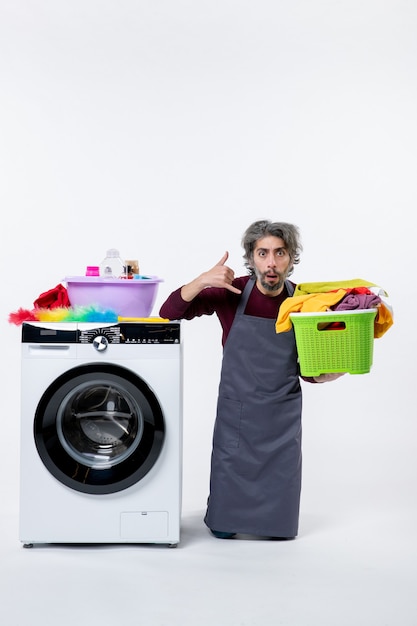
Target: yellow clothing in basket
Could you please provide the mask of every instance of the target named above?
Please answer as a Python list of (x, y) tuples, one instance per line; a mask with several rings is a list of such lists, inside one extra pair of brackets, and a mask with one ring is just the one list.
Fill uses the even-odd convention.
[(339, 289), (336, 291), (321, 293), (311, 293), (303, 295), (293, 296), (288, 298), (281, 304), (278, 315), (275, 327), (277, 333), (291, 331), (292, 325), (289, 315), (296, 312), (319, 312), (328, 311), (333, 306), (342, 300), (346, 293), (346, 289)]
[[(348, 290), (357, 287), (379, 287), (377, 284), (361, 279), (349, 279), (349, 280), (326, 282), (316, 282), (297, 284), (294, 290), (294, 296), (298, 296), (308, 294), (313, 294), (334, 291), (340, 289)], [(385, 296), (389, 295), (384, 292)]]

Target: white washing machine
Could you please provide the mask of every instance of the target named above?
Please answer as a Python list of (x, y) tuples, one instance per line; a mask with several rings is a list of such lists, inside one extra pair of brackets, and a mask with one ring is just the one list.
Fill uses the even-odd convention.
[(41, 543), (149, 543), (176, 546), (180, 539), (182, 476), (182, 349), (179, 322), (157, 321), (151, 322), (102, 323), (57, 323), (27, 322), (22, 325), (20, 508), (20, 540), (25, 547)]

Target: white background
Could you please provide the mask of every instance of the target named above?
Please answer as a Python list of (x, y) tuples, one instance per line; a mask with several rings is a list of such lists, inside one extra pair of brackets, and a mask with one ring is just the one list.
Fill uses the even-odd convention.
[[(299, 225), (305, 250), (292, 278), (296, 282), (364, 278), (386, 288), (395, 311), (395, 325), (375, 343), (373, 369), (367, 376), (346, 376), (333, 384), (304, 386), (304, 475), (300, 535), (331, 526), (333, 521), (370, 515), (369, 533), (378, 532), (378, 520), (386, 516), (388, 535), (397, 536), (414, 529), (406, 553), (415, 564), (416, 482), (415, 333), (415, 239), (417, 111), (417, 6), (413, 0), (82, 0), (0, 0), (0, 176), (2, 297), (1, 302), (3, 443), (0, 457), (2, 509), (10, 524), (10, 542), (17, 542), (20, 364), (20, 329), (8, 322), (9, 312), (31, 307), (39, 294), (57, 285), (65, 276), (83, 274), (87, 265), (100, 263), (108, 247), (117, 247), (124, 258), (139, 258), (141, 271), (163, 277), (153, 314), (171, 291), (213, 265), (227, 249), (236, 275), (244, 274), (240, 237), (251, 222), (261, 217)], [(184, 322), (184, 512), (203, 513), (208, 489), (209, 459), (221, 355), (219, 323), (214, 317)]]

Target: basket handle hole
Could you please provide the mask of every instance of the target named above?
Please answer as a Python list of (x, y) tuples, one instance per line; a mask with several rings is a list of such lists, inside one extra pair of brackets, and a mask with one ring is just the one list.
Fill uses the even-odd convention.
[(317, 329), (320, 331), (329, 331), (344, 330), (346, 327), (346, 323), (342, 321), (337, 321), (339, 322), (319, 322), (317, 325)]

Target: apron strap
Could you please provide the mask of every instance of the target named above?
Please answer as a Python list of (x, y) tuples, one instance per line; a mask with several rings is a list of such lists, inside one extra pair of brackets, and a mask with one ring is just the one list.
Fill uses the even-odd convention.
[(251, 277), (245, 286), (244, 290), (239, 301), (235, 316), (239, 316), (243, 314), (247, 304), (250, 294), (252, 290), (255, 285), (255, 278)]

